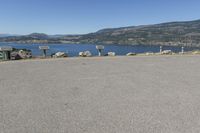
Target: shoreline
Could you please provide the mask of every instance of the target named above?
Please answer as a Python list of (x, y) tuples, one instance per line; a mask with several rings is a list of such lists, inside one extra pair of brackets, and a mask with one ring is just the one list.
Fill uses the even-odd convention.
[(145, 58), (152, 57), (193, 57), (200, 56), (200, 54), (180, 54), (166, 55), (162, 55), (156, 54), (152, 55), (138, 54), (134, 56), (125, 56), (127, 55), (121, 56), (103, 56), (99, 57), (99, 56), (86, 57), (82, 57), (76, 56), (78, 57), (73, 57), (57, 58), (49, 58), (51, 57), (43, 58), (38, 58), (40, 57), (36, 58), (27, 59), (15, 60), (8, 60), (6, 61), (0, 60), (0, 64), (2, 63), (17, 62), (24, 62), (39, 61), (52, 61), (56, 60), (54, 61), (63, 60), (85, 60), (92, 59), (90, 60), (102, 59), (100, 60), (107, 59), (111, 59), (126, 58), (143, 58), (147, 57)]
[[(178, 46), (162, 46), (162, 51), (165, 52), (167, 51), (167, 53), (160, 54), (162, 53), (159, 52), (159, 46), (155, 45), (117, 45), (111, 44), (109, 45), (104, 45), (104, 47), (108, 46), (108, 48), (106, 49), (105, 53), (109, 51), (109, 52), (113, 51), (114, 55), (112, 56), (157, 56), (170, 55), (168, 56), (175, 55), (181, 56), (184, 55), (200, 55), (200, 48), (198, 47), (182, 47), (182, 48)], [(43, 59), (43, 57), (37, 53), (36, 55), (36, 51), (35, 46), (34, 47), (30, 46), (28, 49), (28, 46), (25, 50), (26, 53), (26, 50), (28, 55), (29, 53), (32, 54), (32, 57), (27, 57), (26, 59), (24, 58), (18, 60), (28, 60)], [(94, 44), (79, 44), (81, 48), (81, 45), (86, 45), (85, 50), (88, 49), (92, 52), (92, 56), (90, 57), (97, 57), (97, 55), (95, 52), (97, 51), (94, 46), (98, 46)], [(78, 51), (75, 52), (77, 52), (76, 54), (72, 52), (68, 54), (68, 52), (67, 48), (63, 47), (63, 50), (64, 48), (67, 52), (62, 52), (62, 50), (60, 50), (61, 52), (67, 54), (65, 55), (69, 57), (57, 57), (58, 58), (79, 58)], [(50, 51), (48, 54), (47, 58), (51, 58), (56, 59), (53, 57), (52, 57), (56, 52), (56, 50), (54, 51), (55, 48), (52, 46), (52, 50), (51, 52), (51, 48), (51, 44), (47, 44), (42, 45), (44, 46), (48, 46), (50, 47), (48, 50)], [(23, 48), (16, 48), (17, 46), (17, 44), (12, 45), (9, 46), (19, 50)], [(121, 46), (123, 51), (121, 54), (118, 50), (121, 50)], [(76, 44), (65, 44), (70, 46), (73, 45), (78, 45)], [(115, 46), (119, 47), (117, 49), (112, 49), (112, 47), (116, 47)], [(40, 47), (40, 44), (35, 44), (37, 47)], [(105, 57), (110, 55), (107, 54), (101, 57)], [(72, 49), (73, 47), (68, 48), (71, 49), (68, 51), (72, 51)], [(184, 52), (184, 54), (181, 53), (182, 49)], [(139, 50), (137, 49), (144, 49), (143, 51)], [(4, 61), (6, 60), (0, 60), (0, 62)], [(54, 46), (56, 46), (56, 44), (52, 44)], [(125, 53), (123, 50), (124, 50), (128, 53)], [(136, 51), (134, 52), (128, 52), (130, 51)], [(28, 44), (26, 44), (23, 46), (28, 45), (30, 44)], [(39, 48), (38, 52), (41, 51)], [(29, 45), (35, 45), (33, 44), (31, 44)], [(111, 47), (110, 49), (109, 47), (110, 45)], [(160, 49), (161, 51), (161, 47), (160, 45)], [(32, 51), (30, 52), (28, 53), (28, 51)], [(90, 46), (92, 46), (92, 49), (91, 48)], [(115, 50), (117, 53), (116, 55)], [(122, 48), (125, 47), (125, 49)], [(64, 43), (63, 46), (65, 45)], [(59, 52), (58, 50), (57, 51), (58, 52)], [(51, 57), (50, 56), (51, 53)]]

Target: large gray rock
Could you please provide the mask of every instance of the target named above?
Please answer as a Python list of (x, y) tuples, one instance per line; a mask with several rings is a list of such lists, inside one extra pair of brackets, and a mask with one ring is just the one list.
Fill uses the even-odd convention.
[(114, 52), (108, 52), (108, 56), (116, 56), (116, 53)]
[(55, 52), (55, 55), (52, 56), (56, 58), (61, 58), (69, 56), (64, 52), (57, 52), (56, 54)]
[(13, 60), (26, 59), (32, 58), (32, 54), (31, 51), (27, 50), (16, 50), (12, 52), (11, 53), (11, 59)]
[(171, 55), (172, 53), (172, 51), (170, 50), (165, 50), (160, 53), (163, 55)]
[(83, 52), (79, 52), (79, 56), (84, 57), (91, 57), (92, 55), (90, 51), (85, 51)]
[(127, 53), (127, 56), (135, 56), (137, 54), (135, 53), (129, 52), (131, 53)]

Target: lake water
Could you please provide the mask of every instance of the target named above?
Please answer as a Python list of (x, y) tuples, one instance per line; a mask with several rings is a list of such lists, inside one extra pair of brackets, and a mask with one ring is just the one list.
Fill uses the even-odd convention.
[[(49, 52), (48, 50), (48, 55), (50, 55), (53, 53), (60, 52), (64, 52), (68, 53), (68, 55), (72, 57), (77, 56), (78, 56), (78, 53), (82, 51), (86, 51), (89, 50), (92, 54), (93, 56), (98, 55), (98, 53), (96, 49), (96, 45), (86, 44), (25, 44), (7, 43), (0, 43), (0, 46), (11, 46), (15, 48), (22, 49), (28, 49), (32, 51), (33, 56), (37, 56), (42, 55), (42, 53), (39, 49), (39, 46), (48, 45), (50, 48)], [(144, 46), (140, 45), (134, 46), (126, 45), (120, 46), (122, 45), (105, 45), (104, 44), (105, 48), (103, 52), (105, 54), (112, 51), (113, 52), (114, 52), (118, 55), (125, 55), (130, 52), (138, 53), (153, 52), (158, 52), (160, 51), (160, 47), (158, 46)], [(163, 50), (171, 50), (174, 52), (181, 52), (181, 47), (175, 47), (165, 46), (164, 45)], [(185, 47), (185, 51), (189, 51), (194, 50), (199, 48), (195, 48)]]

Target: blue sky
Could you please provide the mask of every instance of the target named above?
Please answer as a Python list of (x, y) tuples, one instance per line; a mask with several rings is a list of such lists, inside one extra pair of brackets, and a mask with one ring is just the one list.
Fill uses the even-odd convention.
[(199, 7), (200, 3), (200, 0), (0, 0), (0, 33), (25, 34), (36, 32), (51, 34), (82, 34), (96, 31), (103, 28), (107, 28), (128, 26), (150, 24), (173, 21), (184, 21), (200, 19), (200, 11)]

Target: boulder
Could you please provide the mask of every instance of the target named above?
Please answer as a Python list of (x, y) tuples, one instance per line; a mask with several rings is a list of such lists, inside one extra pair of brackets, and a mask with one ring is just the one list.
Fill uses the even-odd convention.
[(170, 50), (165, 50), (160, 53), (163, 55), (171, 55), (172, 53), (172, 51)]
[(56, 59), (57, 58), (67, 57), (67, 54), (63, 52), (57, 52), (55, 55)]
[(154, 53), (152, 52), (147, 52), (146, 54), (147, 56), (154, 55)]
[(79, 52), (79, 56), (84, 57), (91, 57), (92, 55), (90, 51), (85, 51), (83, 52)]
[(195, 50), (197, 51), (193, 51), (192, 54), (200, 54), (200, 50)]
[(137, 54), (135, 53), (130, 52), (130, 53), (125, 54), (128, 56), (135, 56)]
[(16, 50), (12, 52), (11, 53), (11, 59), (13, 60), (26, 59), (32, 58), (32, 54), (30, 50)]
[(83, 53), (85, 52), (79, 52), (79, 56), (83, 56)]
[(116, 56), (116, 53), (114, 52), (108, 52), (108, 56)]
[(24, 59), (29, 58), (33, 57), (32, 56), (31, 52), (22, 50), (19, 50), (18, 54)]
[(15, 51), (11, 53), (11, 60), (18, 60), (22, 59), (22, 58), (17, 51)]

